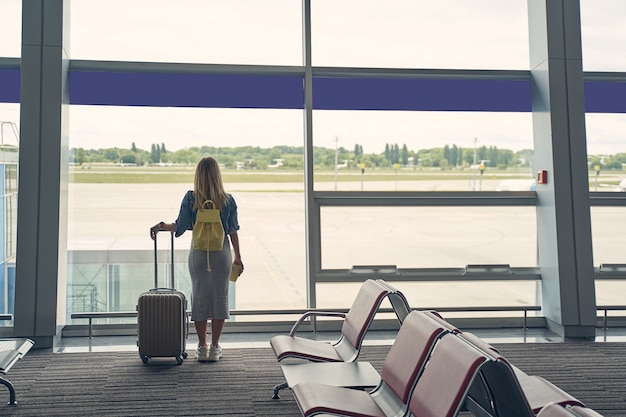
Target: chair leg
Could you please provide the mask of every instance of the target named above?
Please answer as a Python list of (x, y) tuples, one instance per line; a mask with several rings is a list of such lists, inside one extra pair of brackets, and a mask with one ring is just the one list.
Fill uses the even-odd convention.
[(274, 393), (272, 399), (280, 399), (279, 392), (281, 390), (288, 387), (289, 386), (287, 382), (282, 382), (284, 383), (279, 384), (274, 387)]
[(4, 385), (9, 389), (10, 399), (8, 405), (13, 405), (11, 406), (17, 405), (17, 403), (15, 399), (15, 390), (11, 382), (7, 380), (2, 377), (0, 377), (0, 384)]

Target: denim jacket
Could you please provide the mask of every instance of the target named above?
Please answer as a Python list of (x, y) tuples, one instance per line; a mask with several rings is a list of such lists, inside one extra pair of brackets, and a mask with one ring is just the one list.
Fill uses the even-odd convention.
[[(197, 211), (194, 208), (195, 199), (193, 191), (189, 190), (185, 195), (181, 203), (179, 215), (175, 222), (176, 226), (176, 231), (175, 236), (177, 237), (181, 235), (187, 230), (192, 230), (195, 223)], [(221, 221), (226, 235), (228, 235), (239, 230), (237, 211), (237, 206), (235, 201), (231, 194), (227, 194), (227, 199), (226, 203), (220, 212)]]

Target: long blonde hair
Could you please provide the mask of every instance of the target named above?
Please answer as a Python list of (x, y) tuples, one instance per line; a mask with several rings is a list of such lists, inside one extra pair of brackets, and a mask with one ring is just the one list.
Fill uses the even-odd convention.
[(221, 173), (217, 161), (211, 157), (205, 157), (197, 164), (194, 181), (194, 196), (195, 198), (194, 209), (199, 209), (206, 200), (212, 200), (217, 208), (221, 210), (227, 202), (227, 194), (224, 189)]

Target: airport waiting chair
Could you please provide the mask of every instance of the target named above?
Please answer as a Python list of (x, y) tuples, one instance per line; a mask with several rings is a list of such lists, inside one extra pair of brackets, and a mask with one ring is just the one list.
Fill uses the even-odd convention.
[(523, 374), (513, 366), (500, 354), (498, 350), (474, 334), (462, 331), (448, 322), (437, 311), (425, 311), (424, 313), (439, 323), (451, 333), (455, 334), (461, 341), (477, 349), (491, 359), (480, 368), (478, 377), (472, 382), (462, 408), (479, 417), (535, 417), (533, 412), (518, 380), (518, 373)]
[(370, 392), (348, 388), (308, 382), (298, 383), (291, 389), (303, 415), (310, 416), (322, 413), (338, 414), (345, 416), (393, 416), (406, 414), (409, 397), (416, 381), (428, 366), (434, 346), (435, 352), (448, 331), (438, 323), (418, 311), (412, 311), (404, 320), (395, 340), (388, 353), (383, 364), (380, 384)]
[(434, 320), (438, 322), (452, 333), (456, 334), (461, 333), (461, 330), (454, 326), (442, 317), (437, 311), (433, 310), (423, 310), (424, 314), (425, 314)]
[(471, 332), (462, 332), (457, 335), (493, 358), (494, 362), (481, 371), (481, 379), (476, 381), (471, 390), (469, 401), (475, 401), (485, 408), (492, 406), (488, 414), (499, 417), (524, 417), (533, 416), (550, 403), (555, 403), (564, 406), (568, 405), (585, 407), (582, 402), (545, 379), (541, 377), (528, 375), (511, 364), (502, 356), (498, 350)]
[(577, 406), (584, 407), (585, 405), (579, 400), (540, 376), (528, 375), (519, 377), (520, 385), (534, 413), (538, 413), (542, 409), (549, 403), (554, 403), (563, 406)]
[(464, 407), (475, 415), (482, 416), (505, 417), (532, 417), (546, 405), (550, 403), (555, 403), (564, 406), (568, 405), (585, 407), (583, 403), (574, 397), (543, 378), (536, 376), (530, 376), (508, 362), (497, 349), (471, 332), (463, 332), (450, 324), (435, 311), (429, 311), (424, 313), (428, 315), (434, 320), (438, 321), (451, 332), (456, 334), (461, 339), (487, 354), (493, 361), (483, 367), (480, 372), (481, 378), (477, 379), (471, 387), (466, 403)]
[[(356, 360), (359, 354), (367, 331), (382, 302), (386, 297), (390, 297), (394, 310), (399, 321), (402, 322), (410, 310), (408, 303), (403, 294), (382, 280), (367, 279), (362, 285), (352, 305), (347, 313), (316, 311), (307, 312), (300, 317), (293, 326), (288, 335), (278, 335), (270, 338), (270, 344), (279, 362), (287, 358), (294, 358), (317, 362), (351, 362)], [(306, 320), (320, 316), (335, 317), (343, 318), (340, 338), (332, 343), (305, 338), (296, 336), (298, 329)], [(288, 387), (288, 383), (284, 382), (275, 386), (273, 398), (278, 399), (280, 390)]]
[[(392, 292), (391, 288), (380, 280), (367, 279), (362, 285), (348, 313), (316, 311), (305, 312), (293, 326), (288, 335), (278, 335), (270, 338), (270, 344), (275, 353), (278, 361), (288, 358), (297, 358), (311, 361), (326, 362), (330, 361), (341, 362), (353, 361), (357, 358), (366, 333), (383, 300)], [(340, 338), (336, 342), (331, 343), (298, 337), (296, 333), (301, 324), (307, 320), (319, 316), (339, 317), (343, 319)]]
[(481, 351), (472, 346), (453, 334), (447, 334), (437, 343), (422, 375), (418, 380), (409, 402), (409, 417), (455, 417), (462, 409), (470, 388), (475, 380), (479, 378), (480, 370), (492, 361)]
[[(9, 371), (17, 361), (22, 359), (30, 350), (33, 347), (34, 343), (31, 339), (25, 338), (9, 338), (5, 339), (0, 339), (0, 373), (7, 374)], [(12, 383), (4, 377), (0, 376), (0, 384), (6, 386), (9, 391), (9, 405), (17, 405), (15, 388)]]
[(412, 310), (406, 298), (403, 293), (398, 290), (385, 281), (381, 279), (376, 279), (377, 283), (387, 288), (388, 292), (387, 297), (389, 300), (396, 316), (400, 323), (402, 323), (406, 317)]

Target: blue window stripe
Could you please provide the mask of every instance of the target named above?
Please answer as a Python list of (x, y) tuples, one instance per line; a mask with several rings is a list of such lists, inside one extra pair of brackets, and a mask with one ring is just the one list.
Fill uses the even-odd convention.
[(268, 76), (144, 73), (100, 72), (82, 72), (72, 71), (70, 75), (70, 104), (77, 104), (135, 106), (208, 107), (239, 108), (271, 108), (302, 109), (304, 100), (301, 76)]
[[(146, 106), (253, 108), (277, 108), (302, 109), (304, 100), (301, 77), (279, 76), (133, 73), (72, 72), (70, 76), (70, 103), (75, 104), (88, 104)], [(530, 89), (528, 81), (477, 80), (448, 80), (315, 78), (313, 82), (313, 108), (328, 110), (377, 110), (506, 111), (511, 112), (530, 111)]]
[(20, 103), (20, 73), (19, 69), (0, 69), (0, 102), (5, 103)]
[(585, 82), (585, 111), (591, 113), (626, 113), (626, 83), (616, 82), (608, 82)]
[[(74, 104), (134, 106), (172, 106), (189, 107), (302, 109), (304, 100), (302, 87), (303, 79), (298, 76), (283, 76), (191, 74), (125, 73), (71, 71), (70, 76), (70, 102)], [(496, 80), (448, 80), (361, 78), (318, 78), (313, 81), (313, 109), (342, 110), (398, 110), (421, 111), (488, 111), (531, 112), (530, 81)], [(588, 81), (585, 85), (585, 108), (587, 113), (626, 113), (626, 82)], [(18, 69), (0, 69), (0, 103), (20, 103), (20, 73)]]
[(493, 80), (438, 80), (416, 79), (357, 79), (317, 78), (313, 80), (313, 108), (318, 109), (368, 110), (457, 111), (478, 111), (523, 112), (531, 111), (530, 86), (529, 81)]

